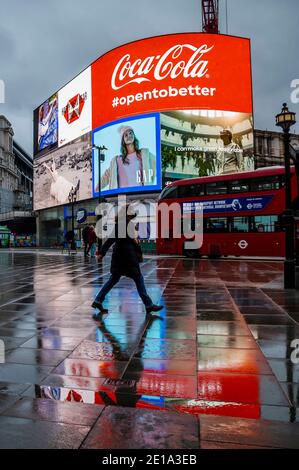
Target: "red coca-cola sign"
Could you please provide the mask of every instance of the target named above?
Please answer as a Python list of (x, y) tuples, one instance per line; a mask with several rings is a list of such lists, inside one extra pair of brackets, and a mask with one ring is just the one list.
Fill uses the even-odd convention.
[(124, 117), (147, 112), (180, 109), (206, 109), (252, 113), (251, 69), (250, 56), (250, 40), (237, 37), (196, 33), (182, 33), (145, 39), (122, 46), (107, 53), (92, 64), (92, 98), (93, 106), (92, 127), (94, 128), (111, 121)]

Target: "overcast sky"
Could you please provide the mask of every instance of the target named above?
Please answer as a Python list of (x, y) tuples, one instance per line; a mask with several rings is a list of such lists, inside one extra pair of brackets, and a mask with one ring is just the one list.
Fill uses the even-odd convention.
[[(0, 114), (5, 114), (13, 125), (16, 141), (32, 154), (32, 110), (72, 78), (104, 52), (124, 43), (150, 36), (178, 32), (201, 31), (201, 0), (80, 0), (49, 0), (45, 3), (38, 0), (0, 0), (0, 78), (6, 82), (6, 104), (0, 104)], [(228, 0), (228, 33), (252, 38), (252, 57), (255, 127), (262, 129), (275, 129), (274, 116), (280, 109), (283, 101), (290, 102), (291, 81), (299, 76), (299, 0)], [(225, 0), (220, 0), (221, 8), (221, 32), (226, 33), (225, 8)], [(290, 104), (290, 108), (299, 114), (299, 104)], [(299, 125), (294, 129), (299, 132)]]

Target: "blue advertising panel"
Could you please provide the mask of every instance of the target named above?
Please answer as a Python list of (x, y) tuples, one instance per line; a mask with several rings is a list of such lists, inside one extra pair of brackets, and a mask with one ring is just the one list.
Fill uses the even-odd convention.
[(35, 153), (39, 152), (45, 149), (50, 149), (57, 146), (58, 138), (58, 97), (56, 92), (38, 108), (37, 113), (37, 133)]
[(81, 224), (85, 222), (88, 216), (88, 214), (87, 210), (83, 208), (84, 209), (78, 209), (77, 213), (76, 214), (76, 219), (79, 224)]
[(247, 212), (260, 210), (264, 210), (267, 206), (272, 200), (274, 196), (272, 195), (267, 195), (265, 196), (254, 196), (250, 197), (230, 198), (225, 198), (216, 200), (194, 201), (183, 203), (183, 213), (196, 213), (201, 211), (201, 209), (205, 213), (240, 212)]
[[(160, 132), (160, 116), (157, 112), (151, 114), (141, 115), (127, 119), (122, 119), (108, 124), (97, 129), (93, 132), (93, 146), (104, 147), (107, 149), (103, 152), (104, 158), (101, 162), (101, 195), (106, 195), (136, 192), (142, 192), (154, 190), (161, 190), (161, 155)], [(99, 157), (97, 148), (93, 148), (92, 167), (92, 179), (93, 197), (99, 196)]]

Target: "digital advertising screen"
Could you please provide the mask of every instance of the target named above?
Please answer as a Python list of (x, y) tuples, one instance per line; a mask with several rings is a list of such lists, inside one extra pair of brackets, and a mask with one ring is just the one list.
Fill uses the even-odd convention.
[(56, 92), (38, 108), (35, 112), (35, 140), (34, 145), (35, 149), (35, 153), (41, 152), (45, 150), (49, 150), (57, 147), (58, 139), (58, 97)]
[[(160, 165), (161, 161), (160, 148), (160, 120), (158, 112), (153, 114), (143, 115), (129, 119), (119, 120), (115, 122), (96, 129), (93, 133), (93, 146), (104, 147), (107, 149), (100, 152), (104, 156), (104, 160), (101, 164), (101, 194), (105, 195), (121, 193), (156, 190), (161, 190), (161, 170)], [(99, 192), (99, 151), (94, 147), (93, 154), (93, 196), (98, 196)]]
[(246, 113), (206, 110), (180, 110), (160, 114), (161, 124), (161, 145), (162, 167), (165, 178), (178, 179), (205, 176), (213, 176), (236, 172), (254, 170), (254, 158), (253, 147), (254, 143), (252, 115)]
[(100, 126), (120, 118), (143, 113), (185, 109), (197, 109), (219, 110), (235, 112), (252, 113), (250, 43), (249, 39), (217, 34), (193, 33), (181, 33), (155, 37), (133, 42), (117, 48), (105, 54), (92, 64), (93, 128)]
[(59, 147), (64, 145), (91, 131), (92, 127), (91, 118), (92, 101), (91, 96), (91, 67), (89, 67), (85, 70), (58, 92), (58, 145)]
[(92, 193), (91, 180), (91, 132), (81, 137), (54, 151), (34, 160), (34, 210), (39, 210), (69, 203), (69, 195), (72, 190), (76, 189), (77, 201), (82, 200), (89, 199)]
[[(249, 39), (232, 36), (201, 33), (179, 33), (143, 39), (113, 49), (100, 57), (34, 111), (34, 157), (36, 161), (35, 184), (53, 188), (53, 177), (44, 164), (44, 156), (50, 169), (53, 161), (60, 170), (70, 172), (71, 181), (85, 180), (89, 182), (78, 193), (78, 200), (98, 197), (99, 191), (104, 195), (161, 191), (162, 181), (210, 175), (217, 175), (254, 169), (253, 138), (253, 120), (250, 45)], [(67, 203), (66, 197), (60, 195), (40, 194), (36, 191), (37, 208)], [(69, 168), (72, 159), (80, 159), (75, 147), (89, 140), (92, 134), (89, 151), (85, 147), (84, 156), (89, 152), (89, 163), (83, 170), (79, 164)], [(92, 150), (92, 145), (108, 148), (103, 152), (104, 160), (101, 164), (101, 181), (99, 181), (98, 149)], [(124, 140), (134, 138), (134, 144)]]

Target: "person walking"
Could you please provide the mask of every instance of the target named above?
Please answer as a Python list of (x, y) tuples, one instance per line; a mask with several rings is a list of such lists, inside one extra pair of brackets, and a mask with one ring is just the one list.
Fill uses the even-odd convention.
[(72, 250), (76, 251), (75, 234), (73, 230), (70, 230), (66, 232), (65, 236), (65, 240), (69, 254), (70, 254), (71, 250)]
[(97, 236), (95, 230), (93, 226), (90, 226), (90, 228), (88, 234), (88, 240), (89, 246), (88, 250), (90, 251), (90, 255), (91, 257), (95, 257), (96, 250), (96, 246)]
[[(117, 218), (116, 223), (115, 237), (108, 238), (102, 246), (99, 255), (99, 260), (102, 260), (111, 246), (114, 245), (113, 248), (110, 271), (111, 275), (98, 294), (92, 304), (92, 307), (99, 310), (100, 314), (94, 314), (93, 319), (101, 318), (101, 314), (107, 313), (109, 311), (103, 307), (103, 303), (107, 294), (118, 282), (122, 276), (130, 277), (135, 283), (139, 295), (145, 306), (147, 316), (152, 312), (157, 312), (162, 310), (163, 306), (158, 306), (153, 303), (146, 290), (143, 276), (140, 269), (139, 263), (142, 262), (142, 250), (136, 238), (131, 238), (127, 232), (124, 238), (118, 237), (117, 232), (118, 220)], [(127, 215), (127, 225), (136, 215)]]
[(89, 240), (89, 236), (90, 226), (88, 225), (84, 227), (82, 231), (82, 237), (84, 245), (84, 257), (87, 258), (90, 250)]

